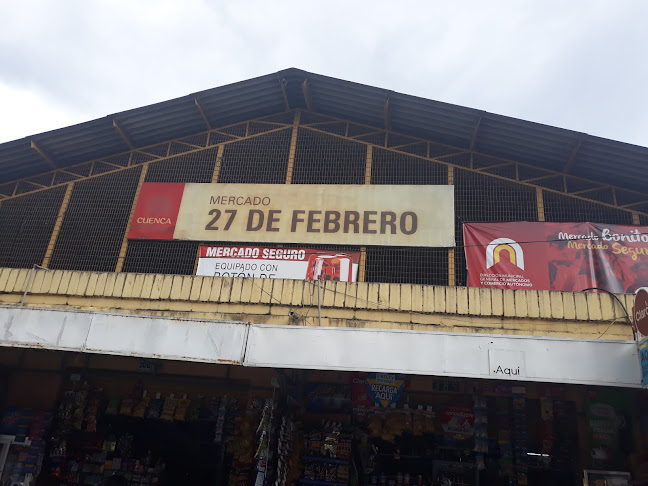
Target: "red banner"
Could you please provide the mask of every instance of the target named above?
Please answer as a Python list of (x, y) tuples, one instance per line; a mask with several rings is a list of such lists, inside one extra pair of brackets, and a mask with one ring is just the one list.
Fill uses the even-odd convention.
[(639, 287), (648, 286), (648, 226), (612, 225), (589, 223), (557, 223), (514, 222), (510, 223), (478, 223), (464, 224), (463, 231), (468, 274), (468, 287), (578, 291), (595, 287), (618, 293), (634, 293)]
[(196, 274), (206, 276), (225, 276), (267, 278), (347, 281), (356, 283), (360, 256), (360, 252), (336, 252), (304, 248), (274, 248), (251, 246), (199, 246), (200, 256)]
[(185, 183), (146, 183), (141, 186), (138, 200), (129, 231), (128, 238), (134, 239), (141, 238), (167, 240), (173, 239), (179, 211), (185, 187)]

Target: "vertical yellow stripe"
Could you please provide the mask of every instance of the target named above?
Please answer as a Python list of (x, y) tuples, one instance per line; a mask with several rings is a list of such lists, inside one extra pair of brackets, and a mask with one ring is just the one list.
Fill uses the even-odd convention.
[(115, 270), (115, 272), (121, 272), (123, 268), (125, 258), (128, 245), (128, 235), (134, 214), (135, 208), (138, 200), (142, 185), (145, 180), (149, 165), (147, 161), (146, 163), (142, 164), (142, 167), (136, 191), (133, 200), (129, 216), (118, 259)]
[(286, 179), (286, 184), (291, 184), (292, 182), (295, 158), (298, 132), (298, 126), (300, 122), (301, 112), (300, 110), (296, 110), (294, 116), (293, 126), (292, 131), (289, 156)]
[[(365, 173), (364, 185), (371, 185), (372, 162), (373, 158), (373, 148), (371, 145), (367, 145)], [(366, 259), (367, 247), (362, 245), (361, 250), (359, 265), (359, 270), (358, 281), (364, 282), (366, 278)]]
[(66, 189), (57, 217), (46, 251), (42, 264), (43, 267), (48, 268), (62, 224), (65, 213), (68, 207), (74, 185), (74, 183), (72, 182), (67, 184)]
[(537, 211), (538, 221), (540, 222), (544, 222), (545, 220), (544, 204), (543, 195), (543, 191), (540, 187), (536, 188)]
[(224, 146), (225, 145), (222, 144), (218, 145), (217, 158), (215, 164), (211, 182), (213, 183), (217, 183), (221, 167), (224, 150)]
[[(448, 286), (456, 286), (455, 267), (455, 248), (448, 248)], [(454, 167), (448, 165), (448, 174), (447, 178), (448, 182), (448, 185), (454, 185)]]
[(200, 246), (204, 244), (202, 242), (198, 245), (193, 271), (192, 275), (196, 275), (199, 262), (200, 254)]

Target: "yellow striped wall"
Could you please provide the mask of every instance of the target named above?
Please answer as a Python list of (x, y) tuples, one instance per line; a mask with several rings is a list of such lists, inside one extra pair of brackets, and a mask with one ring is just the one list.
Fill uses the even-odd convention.
[[(264, 324), (379, 328), (583, 338), (618, 339), (632, 339), (631, 327), (621, 306), (609, 294), (519, 290), (508, 290), (397, 284), (322, 282), (319, 291), (321, 322), (318, 316), (318, 282), (291, 280), (119, 273), (16, 269), (2, 268), (0, 272), (0, 305), (19, 305), (32, 275), (24, 305), (139, 314), (216, 319), (240, 320)], [(620, 294), (619, 298), (630, 314), (635, 295)]]

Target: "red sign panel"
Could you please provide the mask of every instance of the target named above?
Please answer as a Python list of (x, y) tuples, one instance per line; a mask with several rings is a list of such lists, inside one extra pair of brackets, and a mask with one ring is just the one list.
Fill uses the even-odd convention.
[(510, 223), (478, 223), (464, 224), (463, 231), (468, 273), (468, 286), (474, 287), (571, 291), (580, 291), (590, 288), (600, 288), (617, 293), (634, 293), (639, 287), (648, 286), (648, 226), (610, 225), (587, 223), (556, 223), (514, 222)]
[(185, 185), (184, 183), (147, 183), (142, 185), (128, 236), (131, 239), (141, 238), (167, 240), (173, 239), (174, 234)]
[(637, 291), (633, 308), (633, 318), (636, 329), (640, 332), (642, 336), (648, 336), (648, 289), (642, 288)]
[(351, 282), (357, 281), (357, 276), (360, 252), (335, 252), (305, 248), (273, 248), (253, 246), (199, 246), (200, 256), (196, 275), (211, 276), (232, 276), (262, 278), (271, 278), (346, 281)]

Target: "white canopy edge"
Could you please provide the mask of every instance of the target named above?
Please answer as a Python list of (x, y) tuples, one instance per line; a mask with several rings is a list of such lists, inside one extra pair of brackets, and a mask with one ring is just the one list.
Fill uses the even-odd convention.
[(0, 306), (0, 346), (32, 348), (215, 363), (238, 364), (251, 367), (262, 367), (351, 371), (373, 371), (410, 374), (596, 385), (641, 388), (641, 373), (636, 341), (603, 340), (371, 329), (260, 325), (238, 322), (133, 315), (69, 310)]

